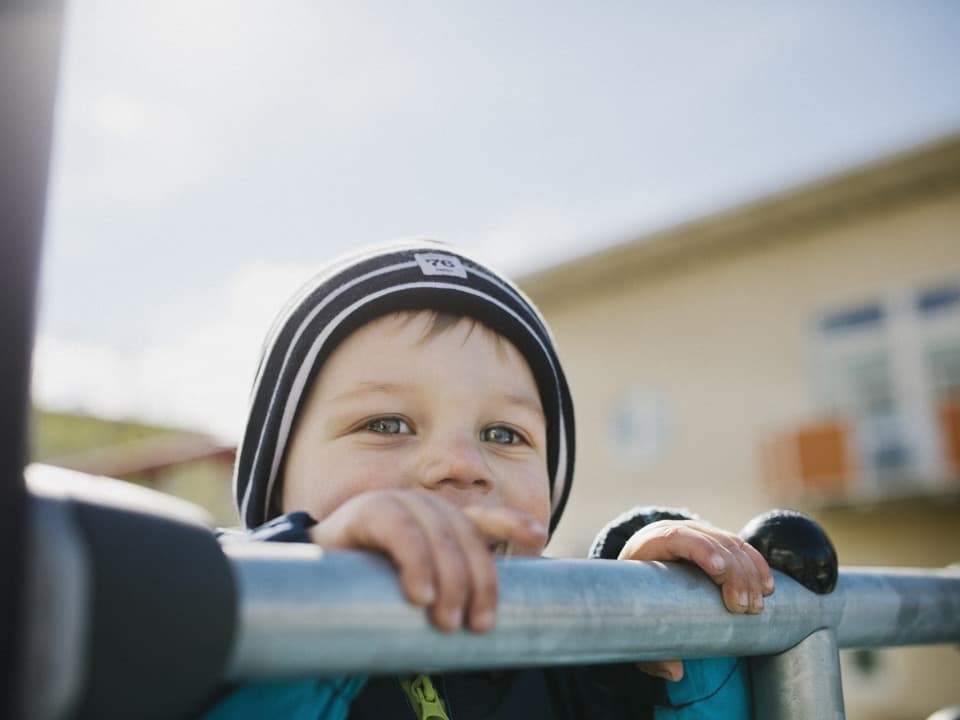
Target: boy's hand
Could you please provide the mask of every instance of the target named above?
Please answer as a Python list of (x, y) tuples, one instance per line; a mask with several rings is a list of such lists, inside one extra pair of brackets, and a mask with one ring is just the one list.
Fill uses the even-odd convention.
[(542, 547), (546, 540), (547, 530), (532, 516), (509, 508), (473, 506), (462, 509), (430, 492), (415, 490), (384, 490), (364, 493), (349, 499), (310, 530), (314, 543), (327, 548), (376, 550), (389, 556), (397, 566), (405, 595), (413, 604), (429, 607), (432, 623), (441, 630), (452, 631), (465, 625), (475, 632), (488, 632), (494, 625), (498, 589), (492, 547), (506, 542), (517, 549)]
[(768, 563), (756, 549), (736, 535), (692, 520), (662, 520), (648, 524), (632, 536), (620, 552), (619, 559), (654, 561), (688, 561), (698, 566), (721, 587), (724, 605), (730, 612), (759, 614), (764, 606), (763, 597), (774, 593), (774, 581)]
[[(730, 612), (759, 614), (764, 606), (763, 597), (774, 593), (774, 581), (767, 562), (755, 548), (735, 535), (692, 520), (662, 520), (648, 524), (629, 538), (619, 555), (619, 559), (654, 561), (688, 561), (700, 567), (721, 589), (724, 604)], [(679, 659), (638, 663), (638, 667), (646, 673), (677, 682), (683, 677), (683, 665)]]

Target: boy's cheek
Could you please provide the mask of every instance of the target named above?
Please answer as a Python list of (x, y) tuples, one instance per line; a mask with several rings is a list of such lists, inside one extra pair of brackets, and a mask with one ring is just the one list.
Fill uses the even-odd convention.
[(514, 479), (506, 478), (503, 482), (502, 496), (505, 504), (515, 509), (523, 511), (531, 515), (544, 527), (548, 527), (550, 520), (550, 508), (549, 481), (545, 472), (534, 470)]
[(329, 476), (320, 478), (315, 482), (323, 484), (316, 487), (310, 502), (312, 507), (307, 509), (315, 519), (322, 519), (352, 498), (367, 492), (382, 490), (404, 489), (407, 485), (403, 479), (403, 473), (396, 463), (389, 464), (375, 464), (365, 463), (361, 466), (344, 467), (332, 469)]

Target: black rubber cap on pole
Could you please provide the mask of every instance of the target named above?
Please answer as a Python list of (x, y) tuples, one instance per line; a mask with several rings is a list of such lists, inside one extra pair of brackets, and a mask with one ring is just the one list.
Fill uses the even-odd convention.
[(207, 528), (171, 517), (75, 500), (74, 516), (90, 557), (92, 610), (89, 627), (85, 682), (76, 717), (92, 719), (135, 718), (142, 720), (183, 717), (216, 688), (232, 647), (236, 618), (236, 593), (230, 565), (213, 533)]

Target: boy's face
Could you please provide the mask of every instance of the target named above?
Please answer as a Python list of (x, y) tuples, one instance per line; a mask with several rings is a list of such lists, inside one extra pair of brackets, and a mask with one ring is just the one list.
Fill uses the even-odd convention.
[[(450, 327), (430, 334), (432, 313), (420, 312), (385, 316), (363, 326), (341, 343), (321, 368), (306, 399), (285, 460), (282, 503), (284, 511), (304, 510), (320, 520), (357, 493), (381, 489), (415, 489), (438, 493), (460, 508), (470, 505), (503, 506), (529, 513), (545, 527), (549, 524), (549, 487), (546, 458), (546, 424), (533, 374), (519, 351), (508, 341), (473, 320), (462, 319)], [(514, 554), (539, 554), (543, 548), (513, 548)]]

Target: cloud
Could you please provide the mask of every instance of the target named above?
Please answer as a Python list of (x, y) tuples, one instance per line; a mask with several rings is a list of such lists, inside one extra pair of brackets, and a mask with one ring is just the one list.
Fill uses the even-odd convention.
[(242, 431), (249, 389), (252, 381), (261, 343), (273, 317), (292, 292), (309, 277), (311, 271), (298, 267), (257, 265), (245, 267), (231, 280), (220, 304), (199, 315), (194, 325), (168, 341), (132, 351), (39, 335), (34, 348), (33, 401), (45, 408), (83, 412), (111, 418), (134, 419), (205, 431), (235, 442)]

